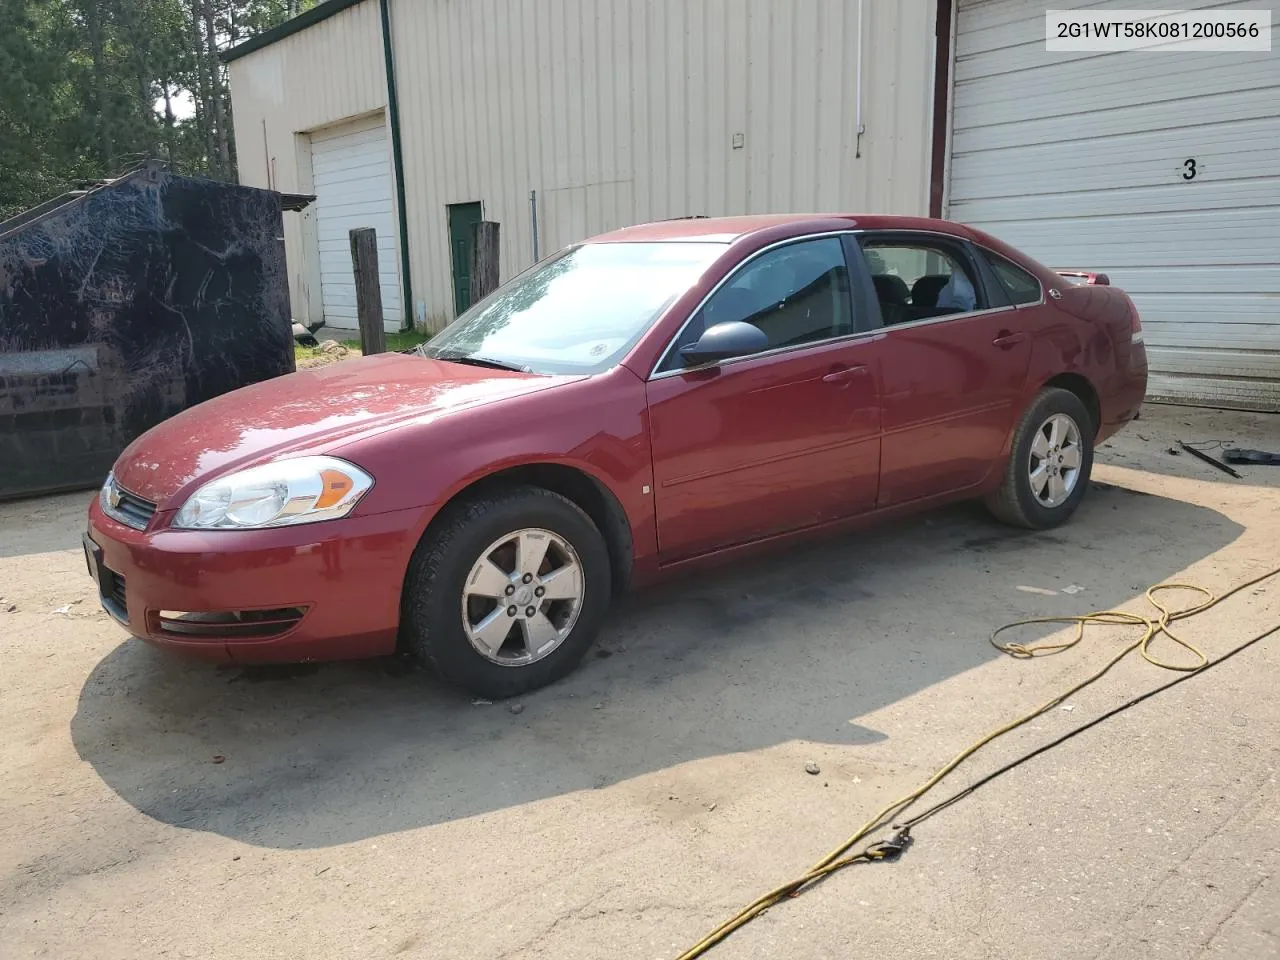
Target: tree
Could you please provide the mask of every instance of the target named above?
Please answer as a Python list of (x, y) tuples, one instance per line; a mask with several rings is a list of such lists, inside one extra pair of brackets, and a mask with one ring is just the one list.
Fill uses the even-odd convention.
[[(230, 93), (219, 54), (314, 5), (317, 0), (0, 0), (0, 199), (1, 219), (85, 181), (119, 175), (145, 159), (159, 159), (184, 173), (235, 179)], [(176, 105), (194, 102), (194, 116), (181, 117)]]
[(7, 25), (0, 33), (0, 218), (58, 193), (75, 180), (95, 175), (97, 163), (86, 146), (97, 137), (92, 113), (85, 108), (87, 93), (76, 85), (76, 67), (65, 54), (67, 26), (58, 8), (25, 0), (0, 0), (0, 23)]
[(204, 62), (209, 73), (210, 102), (213, 110), (213, 136), (217, 154), (217, 171), (224, 174), (231, 174), (230, 146), (231, 134), (228, 126), (229, 104), (219, 58), (219, 33), (213, 0), (193, 0), (193, 9), (198, 6), (203, 25), (206, 46)]

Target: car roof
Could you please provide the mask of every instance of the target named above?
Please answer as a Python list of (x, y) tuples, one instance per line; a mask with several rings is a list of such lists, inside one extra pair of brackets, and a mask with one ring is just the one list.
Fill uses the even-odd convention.
[(672, 241), (731, 243), (749, 235), (766, 232), (776, 236), (795, 235), (841, 229), (878, 229), (926, 230), (965, 237), (970, 236), (970, 231), (954, 222), (932, 218), (867, 214), (812, 213), (808, 214), (777, 214), (722, 217), (691, 217), (657, 221), (623, 228), (588, 239), (588, 243), (649, 242)]

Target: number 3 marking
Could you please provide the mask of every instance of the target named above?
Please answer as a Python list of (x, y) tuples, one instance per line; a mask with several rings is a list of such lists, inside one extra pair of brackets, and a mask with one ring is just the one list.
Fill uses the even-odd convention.
[(1189, 181), (1194, 179), (1197, 174), (1197, 168), (1195, 159), (1188, 159), (1184, 161), (1185, 172), (1181, 175), (1183, 179)]

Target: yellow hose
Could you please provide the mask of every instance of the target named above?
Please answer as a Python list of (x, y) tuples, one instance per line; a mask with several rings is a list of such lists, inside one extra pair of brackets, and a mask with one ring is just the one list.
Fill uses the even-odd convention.
[[(1138, 650), (1149, 663), (1163, 669), (1189, 673), (1203, 669), (1210, 661), (1199, 648), (1173, 633), (1170, 623), (1200, 614), (1239, 592), (1280, 574), (1280, 566), (1217, 595), (1196, 584), (1169, 583), (1148, 588), (1144, 597), (1159, 613), (1155, 618), (1118, 610), (1099, 611), (1076, 616), (1026, 618), (1001, 626), (991, 634), (990, 641), (1001, 652), (1023, 660), (1062, 652), (1082, 642), (1087, 624), (1145, 627), (1141, 636), (1124, 647), (1093, 674), (1025, 714), (979, 738), (936, 771), (916, 789), (885, 806), (853, 834), (802, 875), (761, 896), (680, 955), (676, 960), (694, 960), (785, 897), (793, 896), (813, 882), (852, 863), (885, 856), (873, 849), (851, 854), (850, 849), (916, 802), (967, 759), (1000, 737), (1037, 718), (1103, 677), (1123, 659)], [(999, 643), (996, 638), (1006, 631), (1028, 624), (1076, 624), (1076, 634), (1070, 641), (1029, 646), (1017, 643)], [(1163, 635), (1194, 655), (1195, 664), (1178, 664), (1156, 657), (1150, 650), (1153, 640)], [(1205, 600), (1195, 605), (1171, 612), (1156, 596), (1169, 590), (1190, 590), (1201, 594)]]

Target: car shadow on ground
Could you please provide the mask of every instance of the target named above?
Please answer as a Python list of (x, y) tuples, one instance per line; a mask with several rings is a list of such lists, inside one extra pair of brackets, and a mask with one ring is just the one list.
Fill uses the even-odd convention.
[(228, 671), (186, 662), (128, 640), (97, 664), (81, 692), (71, 731), (77, 751), (126, 802), (158, 821), (275, 848), (327, 846), (453, 820), (576, 791), (598, 788), (693, 760), (800, 740), (852, 745), (886, 737), (858, 721), (873, 711), (999, 656), (987, 642), (991, 628), (1021, 616), (1082, 612), (1119, 605), (1238, 538), (1242, 528), (1211, 509), (1097, 483), (1073, 522), (1056, 531), (1036, 533), (999, 527), (973, 505), (951, 508), (859, 535), (848, 536), (627, 598), (613, 614), (586, 665), (564, 681), (515, 703), (483, 705), (394, 660), (272, 671)]

